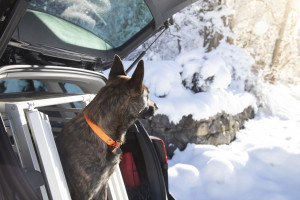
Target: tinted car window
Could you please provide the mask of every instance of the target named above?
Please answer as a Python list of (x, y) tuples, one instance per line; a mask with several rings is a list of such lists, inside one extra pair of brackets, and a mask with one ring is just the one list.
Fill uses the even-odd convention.
[[(84, 94), (83, 90), (77, 85), (72, 83), (62, 83), (61, 81), (60, 85), (66, 93), (77, 94)], [(82, 105), (78, 102), (73, 102), (72, 105), (72, 107), (78, 108), (82, 108)]]
[(6, 80), (0, 80), (0, 93), (6, 93), (25, 92), (47, 92), (47, 89), (44, 85), (44, 84), (37, 80), (31, 80), (13, 79), (10, 79)]
[(75, 93), (80, 94), (84, 94), (84, 93), (81, 88), (77, 85), (70, 83), (60, 83), (61, 87), (63, 87), (66, 93), (72, 93), (77, 94)]
[[(143, 0), (100, 0), (96, 1), (94, 0), (53, 0), (49, 1), (39, 0), (32, 0), (30, 4), (29, 9), (41, 12), (46, 13), (69, 22), (86, 30), (92, 33), (103, 40), (106, 44), (105, 48), (108, 49), (119, 47), (140, 31), (151, 22), (153, 18), (148, 8)], [(47, 19), (42, 21), (52, 30), (53, 28), (53, 19)], [(58, 37), (63, 36), (56, 31), (55, 33)], [(78, 34), (78, 32), (74, 32), (73, 34)], [(103, 47), (101, 50), (105, 50)], [(46, 17), (41, 15), (42, 17)]]

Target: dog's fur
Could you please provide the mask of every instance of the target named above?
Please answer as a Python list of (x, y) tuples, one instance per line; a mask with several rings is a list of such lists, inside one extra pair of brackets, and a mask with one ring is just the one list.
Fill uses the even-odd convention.
[[(107, 183), (116, 166), (120, 161), (120, 154), (111, 151), (113, 149), (100, 139), (91, 129), (86, 122), (82, 113), (81, 113), (66, 123), (62, 131), (56, 140), (57, 146), (70, 192), (73, 200), (86, 200), (94, 199), (107, 200)], [(119, 140), (121, 143), (125, 143), (125, 135), (127, 130), (138, 118), (142, 118), (153, 115), (157, 107), (148, 97), (148, 89), (143, 85), (144, 69), (144, 62), (140, 61), (132, 77), (127, 77), (121, 60), (116, 54), (112, 67), (107, 84), (98, 93), (91, 103), (83, 110), (87, 115), (90, 120), (102, 128), (106, 134), (115, 140)]]

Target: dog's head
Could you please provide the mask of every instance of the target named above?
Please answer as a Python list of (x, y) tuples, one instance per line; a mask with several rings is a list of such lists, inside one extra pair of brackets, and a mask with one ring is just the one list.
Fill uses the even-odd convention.
[(119, 56), (115, 55), (114, 59), (107, 84), (107, 86), (112, 85), (117, 88), (117, 92), (121, 93), (127, 97), (127, 98), (122, 99), (126, 102), (122, 102), (122, 107), (125, 111), (126, 115), (130, 115), (134, 118), (144, 118), (152, 116), (158, 108), (156, 104), (148, 97), (149, 93), (148, 88), (143, 84), (144, 72), (144, 64), (143, 60), (139, 61), (139, 62), (131, 78), (126, 75), (122, 62)]

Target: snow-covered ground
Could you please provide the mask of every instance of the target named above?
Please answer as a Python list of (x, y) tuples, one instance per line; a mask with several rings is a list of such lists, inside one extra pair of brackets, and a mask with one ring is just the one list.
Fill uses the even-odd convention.
[(237, 139), (229, 145), (221, 145), (217, 147), (209, 145), (201, 145), (189, 144), (185, 151), (181, 152), (177, 150), (173, 159), (169, 161), (169, 174), (170, 190), (174, 197), (179, 200), (196, 199), (214, 199), (259, 200), (300, 200), (300, 99), (300, 86), (289, 86), (264, 84), (262, 89), (264, 96), (265, 108), (259, 110), (255, 118), (247, 122), (244, 129), (237, 133)]

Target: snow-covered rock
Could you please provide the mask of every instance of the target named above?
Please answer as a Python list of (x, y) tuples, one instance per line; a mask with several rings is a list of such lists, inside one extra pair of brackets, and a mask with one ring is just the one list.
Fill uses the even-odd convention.
[(218, 114), (207, 119), (195, 120), (193, 119), (192, 115), (187, 116), (183, 116), (181, 120), (177, 123), (170, 122), (169, 118), (165, 115), (160, 114), (156, 115), (150, 119), (145, 119), (141, 120), (145, 127), (148, 131), (150, 135), (153, 135), (163, 139), (166, 145), (167, 154), (169, 158), (172, 158), (175, 150), (177, 149), (184, 150), (189, 143), (200, 144), (209, 144), (214, 145), (229, 144), (233, 140), (234, 140), (238, 131), (243, 128), (244, 124), (248, 119), (252, 119), (254, 116), (254, 109), (250, 106), (242, 111), (242, 112), (235, 115), (231, 115), (224, 113)]

